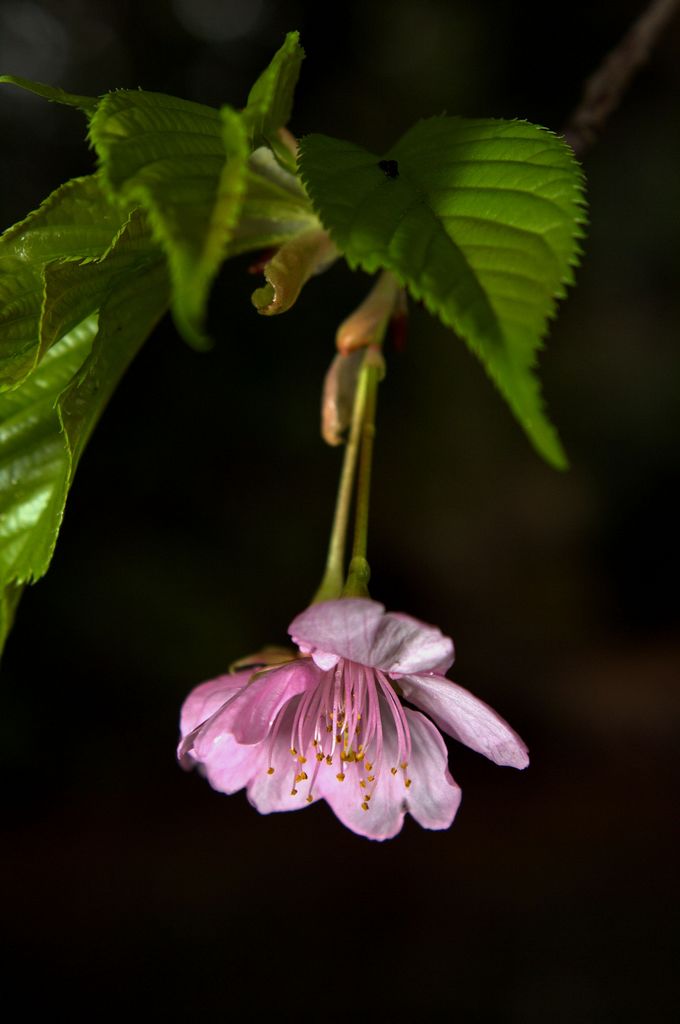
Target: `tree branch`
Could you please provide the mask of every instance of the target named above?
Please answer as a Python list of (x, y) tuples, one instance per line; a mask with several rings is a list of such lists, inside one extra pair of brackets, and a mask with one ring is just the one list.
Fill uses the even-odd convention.
[(600, 66), (586, 82), (580, 103), (569, 119), (564, 131), (566, 140), (580, 158), (592, 146), (610, 114), (618, 105), (637, 70), (648, 60), (650, 52), (657, 39), (678, 8), (678, 0), (651, 0), (648, 6), (614, 49), (605, 57)]

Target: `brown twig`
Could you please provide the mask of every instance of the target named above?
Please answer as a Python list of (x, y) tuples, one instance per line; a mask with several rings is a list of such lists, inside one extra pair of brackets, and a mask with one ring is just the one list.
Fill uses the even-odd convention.
[(652, 48), (663, 29), (678, 9), (678, 0), (651, 0), (647, 8), (634, 23), (619, 43), (604, 59), (596, 71), (586, 82), (581, 101), (568, 120), (564, 133), (566, 140), (580, 158), (590, 148), (611, 112), (618, 106), (626, 89), (637, 70), (647, 61)]

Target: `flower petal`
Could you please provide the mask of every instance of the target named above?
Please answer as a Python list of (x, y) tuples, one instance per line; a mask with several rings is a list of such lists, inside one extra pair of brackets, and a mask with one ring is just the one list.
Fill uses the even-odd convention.
[(386, 613), (380, 623), (375, 637), (373, 650), (374, 666), (392, 674), (406, 674), (433, 671), (444, 673), (450, 668), (454, 660), (454, 649), (452, 640), (444, 635), (437, 627), (422, 622), (403, 613)]
[(297, 616), (290, 625), (288, 630), (295, 643), (303, 649), (311, 652), (320, 651), (367, 665), (371, 665), (371, 654), (376, 632), (385, 611), (384, 606), (370, 599), (358, 598), (346, 598), (316, 603)]
[(392, 838), (401, 831), (405, 815), (405, 801), (389, 793), (395, 786), (392, 778), (383, 780), (374, 793), (367, 811), (363, 809), (364, 794), (359, 788), (357, 780), (349, 776), (343, 784), (326, 776), (321, 793), (341, 823), (357, 834), (367, 838), (382, 841)]
[[(262, 814), (281, 811), (303, 810), (315, 800), (319, 793), (315, 793), (311, 801), (307, 799), (310, 794), (310, 781), (295, 782), (296, 775), (300, 770), (300, 766), (291, 755), (289, 746), (292, 726), (297, 703), (300, 698), (293, 698), (285, 710), (276, 738), (272, 746), (268, 741), (258, 747), (266, 752), (259, 769), (253, 776), (248, 787), (248, 800)], [(269, 767), (274, 769), (273, 774), (268, 771)]]
[(334, 654), (318, 651), (316, 651), (311, 655), (316, 665), (323, 671), (328, 671), (336, 666), (340, 660), (339, 656)]
[(252, 672), (248, 671), (225, 675), (201, 684), (192, 690), (182, 706), (180, 718), (181, 739), (177, 751), (177, 757), (182, 767), (188, 770), (192, 768), (198, 759), (194, 752), (194, 744), (204, 724), (219, 711), (226, 707), (247, 684)]
[(317, 682), (319, 671), (309, 659), (299, 659), (276, 669), (265, 671), (258, 675), (222, 710), (217, 712), (200, 731), (194, 743), (194, 749), (199, 760), (208, 761), (211, 746), (225, 733), (231, 733), (238, 743), (252, 745), (259, 743), (267, 736), (281, 708), (292, 698)]
[(266, 772), (268, 751), (266, 742), (253, 745), (239, 744), (229, 733), (223, 733), (212, 745), (208, 758), (200, 764), (211, 786), (216, 790), (228, 794), (232, 794), (243, 788), (255, 777)]
[(180, 730), (183, 737), (204, 722), (228, 700), (247, 684), (248, 680), (252, 674), (251, 669), (231, 674), (224, 675), (196, 686), (190, 693), (183, 703), (180, 718)]
[(468, 691), (442, 676), (432, 675), (411, 675), (400, 678), (398, 684), (405, 698), (427, 713), (441, 729), (456, 739), (500, 765), (525, 768), (529, 762), (527, 747), (510, 725), (490, 707)]
[(324, 655), (333, 655), (394, 674), (411, 673), (435, 670), (445, 672), (453, 662), (453, 643), (437, 628), (402, 613), (386, 613), (383, 605), (369, 599), (359, 598), (344, 598), (316, 603), (299, 615), (290, 625), (289, 631), (294, 640), (303, 650), (311, 653), (318, 663), (320, 651)]
[(408, 770), (411, 781), (406, 799), (409, 812), (422, 827), (430, 829), (446, 829), (452, 824), (461, 800), (461, 791), (448, 771), (448, 752), (439, 731), (424, 715), (410, 709), (405, 709), (411, 736), (411, 760)]
[[(382, 840), (394, 837), (402, 828), (406, 810), (406, 790), (402, 777), (392, 775), (390, 768), (398, 763), (398, 739), (393, 717), (380, 698), (383, 747), (382, 759), (378, 759), (375, 748), (372, 744), (366, 752), (366, 760), (372, 761), (372, 773), (376, 778), (375, 786), (362, 787), (360, 783), (363, 773), (358, 764), (350, 764), (343, 769), (345, 781), (339, 782), (336, 775), (337, 769), (320, 770), (316, 787), (327, 801), (336, 815), (342, 823), (356, 833), (371, 839)], [(366, 800), (367, 793), (371, 798)]]

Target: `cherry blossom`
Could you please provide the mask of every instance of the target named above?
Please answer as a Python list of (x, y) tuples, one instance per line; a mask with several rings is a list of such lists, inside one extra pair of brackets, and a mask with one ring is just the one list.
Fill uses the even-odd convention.
[[(198, 765), (214, 789), (231, 794), (245, 787), (250, 801), (260, 813), (300, 809), (324, 798), (344, 825), (361, 835), (381, 841), (399, 833), (407, 811), (426, 829), (444, 829), (452, 825), (462, 793), (447, 769), (447, 751), (439, 729), (499, 764), (523, 769), (528, 763), (527, 748), (521, 739), (493, 709), (445, 676), (453, 661), (453, 643), (437, 628), (400, 613), (387, 613), (382, 605), (367, 598), (345, 598), (316, 603), (294, 619), (288, 630), (300, 653), (285, 662), (254, 670), (247, 668), (202, 684), (194, 689), (182, 706), (179, 757), (186, 766)], [(404, 706), (402, 699), (422, 710)]]

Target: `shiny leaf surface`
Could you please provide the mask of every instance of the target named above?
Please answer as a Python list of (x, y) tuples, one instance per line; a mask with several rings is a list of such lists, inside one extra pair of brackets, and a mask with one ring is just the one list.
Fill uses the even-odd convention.
[(179, 329), (190, 343), (202, 348), (209, 342), (203, 329), (207, 296), (237, 222), (246, 185), (246, 162), (250, 151), (242, 117), (226, 106), (221, 111), (166, 95), (139, 91), (121, 90), (104, 96), (90, 124), (90, 139), (97, 152), (104, 180), (112, 195), (145, 209), (155, 237), (167, 256), (172, 284), (172, 310)]
[(548, 131), (520, 121), (469, 120), (439, 116), (419, 123), (381, 158), (351, 144), (322, 136), (308, 136), (301, 144), (300, 170), (318, 214), (351, 265), (371, 272), (389, 268), (426, 307), (463, 338), (484, 365), (537, 450), (556, 467), (564, 467), (567, 461), (556, 433), (544, 413), (533, 365), (549, 320), (555, 313), (555, 300), (572, 281), (583, 217), (582, 174), (568, 147)]

